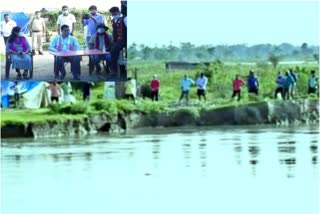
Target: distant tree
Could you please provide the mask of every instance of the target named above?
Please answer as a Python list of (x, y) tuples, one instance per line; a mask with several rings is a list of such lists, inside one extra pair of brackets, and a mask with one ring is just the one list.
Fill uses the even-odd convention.
[(315, 61), (319, 62), (319, 54), (317, 53), (315, 54), (313, 54), (313, 56), (315, 60)]
[(308, 49), (308, 44), (307, 43), (303, 43), (301, 46), (302, 51), (304, 51)]
[(279, 63), (280, 59), (280, 57), (274, 54), (271, 54), (268, 59), (269, 59), (269, 60), (272, 64), (275, 69)]

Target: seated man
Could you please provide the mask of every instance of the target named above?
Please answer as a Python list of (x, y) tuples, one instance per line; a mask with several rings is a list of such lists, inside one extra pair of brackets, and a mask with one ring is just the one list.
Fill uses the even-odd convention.
[[(112, 35), (107, 33), (108, 28), (107, 26), (103, 24), (99, 24), (97, 27), (97, 33), (92, 36), (89, 41), (88, 46), (89, 44), (89, 49), (98, 49), (100, 50), (109, 52), (113, 43), (113, 39)], [(102, 55), (90, 56), (91, 60), (96, 66), (96, 70), (97, 74), (99, 74), (101, 70), (101, 68), (99, 64), (101, 60), (105, 60), (109, 62), (111, 57), (110, 54), (104, 54), (106, 55)], [(91, 74), (93, 70), (94, 65), (89, 64), (89, 73)]]
[[(49, 48), (49, 50), (54, 52), (57, 51), (62, 51), (66, 52), (71, 51), (75, 51), (80, 50), (80, 46), (76, 38), (75, 37), (70, 35), (70, 29), (68, 25), (62, 25), (61, 28), (61, 35), (56, 36), (51, 42)], [(79, 56), (72, 56), (68, 57), (58, 57), (56, 58), (57, 62), (57, 71), (59, 71), (55, 74), (55, 78), (59, 78), (59, 72), (61, 72), (61, 81), (66, 75), (66, 71), (64, 65), (65, 62), (71, 62), (71, 71), (73, 75), (75, 80), (80, 80), (80, 63), (81, 57)]]
[[(21, 79), (21, 76), (20, 69), (24, 69), (23, 77), (26, 79), (28, 78), (28, 70), (32, 69), (31, 55), (29, 53), (31, 48), (26, 38), (24, 37), (20, 27), (16, 26), (12, 30), (11, 34), (8, 39), (6, 46), (6, 53), (11, 55), (11, 59), (12, 67), (16, 70), (17, 74), (17, 79)], [(7, 75), (6, 78), (8, 78)]]

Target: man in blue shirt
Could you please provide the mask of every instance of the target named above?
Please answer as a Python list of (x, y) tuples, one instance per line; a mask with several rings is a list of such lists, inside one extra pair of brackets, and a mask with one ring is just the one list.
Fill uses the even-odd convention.
[[(58, 35), (52, 40), (48, 49), (53, 52), (60, 51), (66, 52), (71, 51), (76, 51), (80, 50), (80, 46), (76, 38), (76, 37), (70, 35), (70, 29), (68, 25), (62, 25), (61, 28), (61, 35)], [(80, 80), (80, 60), (81, 60), (80, 56), (72, 56), (68, 57), (56, 57), (57, 63), (57, 71), (59, 71), (55, 74), (55, 78), (59, 78), (59, 72), (61, 72), (61, 76), (60, 79), (63, 80), (66, 75), (66, 71), (64, 65), (65, 62), (70, 62), (71, 64), (71, 71), (73, 75), (75, 80)]]
[(97, 7), (94, 5), (93, 5), (89, 7), (89, 12), (91, 13), (87, 14), (90, 16), (84, 16), (82, 22), (83, 26), (87, 26), (86, 41), (86, 42), (90, 42), (89, 41), (92, 35), (96, 34), (97, 30), (97, 26), (100, 24), (104, 24), (104, 17), (102, 14), (98, 13), (97, 12)]
[(179, 100), (179, 104), (183, 98), (184, 97), (186, 97), (186, 102), (188, 102), (189, 98), (189, 92), (190, 88), (194, 83), (194, 81), (186, 75), (185, 74), (183, 79), (182, 79), (180, 84), (181, 88), (181, 95)]
[(255, 74), (254, 75), (254, 71), (250, 70), (249, 72), (248, 81), (247, 79), (248, 89), (248, 93), (255, 93), (257, 96), (259, 93), (259, 81)]

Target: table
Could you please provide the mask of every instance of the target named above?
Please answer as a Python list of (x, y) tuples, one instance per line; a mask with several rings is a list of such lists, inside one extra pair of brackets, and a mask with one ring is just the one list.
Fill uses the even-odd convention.
[(109, 52), (105, 52), (98, 49), (90, 49), (92, 50), (87, 50), (69, 51), (59, 51), (55, 52), (53, 51), (49, 51), (50, 54), (54, 55), (54, 74), (56, 78), (58, 76), (57, 63), (57, 57), (64, 57), (81, 56), (85, 56), (98, 55), (102, 55), (109, 54)]

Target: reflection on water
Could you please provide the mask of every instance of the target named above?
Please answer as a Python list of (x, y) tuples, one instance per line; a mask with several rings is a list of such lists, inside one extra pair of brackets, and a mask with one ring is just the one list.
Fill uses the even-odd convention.
[[(78, 213), (202, 213), (285, 213), (296, 214), (301, 213), (316, 214), (318, 210), (318, 155), (318, 127), (280, 128), (275, 129), (263, 127), (245, 128), (216, 128), (208, 127), (195, 130), (190, 128), (170, 129), (148, 129), (120, 136), (105, 135), (91, 136), (84, 138), (57, 139), (25, 140), (21, 143), (11, 140), (2, 142), (1, 170), (2, 186), (2, 214), (31, 213)], [(151, 207), (158, 207), (157, 211), (128, 211), (126, 207), (144, 207), (146, 203)], [(265, 199), (277, 210), (256, 210), (264, 204)], [(50, 201), (58, 200), (61, 209), (51, 206)], [(163, 200), (167, 205), (160, 208), (156, 204)], [(41, 192), (45, 189), (49, 198), (44, 199)], [(173, 212), (166, 207), (179, 208), (179, 212)], [(252, 212), (238, 207), (252, 207)], [(220, 203), (211, 206), (212, 199)], [(229, 206), (230, 200), (239, 206)], [(35, 209), (32, 205), (36, 201), (39, 207)], [(122, 207), (122, 202), (130, 205)], [(294, 204), (288, 208), (284, 204)], [(276, 189), (277, 194), (269, 191)], [(287, 200), (282, 205), (279, 201)], [(15, 206), (19, 202), (22, 206)]]

